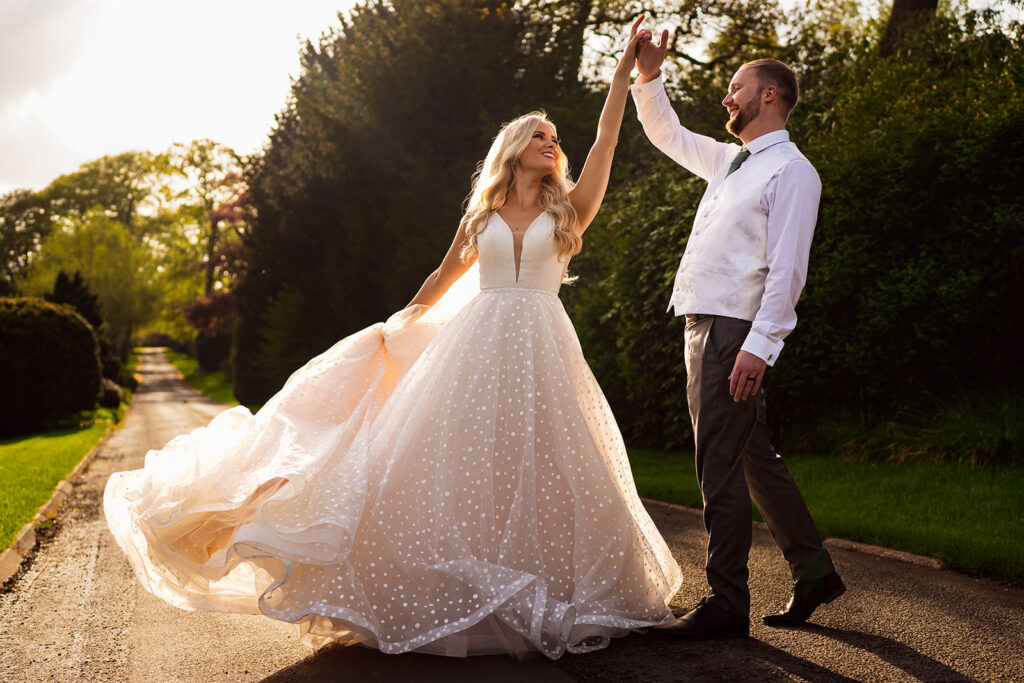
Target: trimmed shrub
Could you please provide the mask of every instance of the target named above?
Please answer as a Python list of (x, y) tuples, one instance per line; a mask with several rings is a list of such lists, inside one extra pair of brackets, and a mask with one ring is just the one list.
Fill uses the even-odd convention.
[(231, 334), (215, 335), (200, 332), (195, 339), (196, 355), (200, 368), (206, 372), (212, 372), (223, 369), (229, 358), (233, 339)]
[(118, 383), (105, 377), (102, 380), (102, 385), (100, 401), (100, 406), (108, 408), (117, 408), (124, 399), (124, 391)]
[(35, 431), (70, 413), (95, 408), (101, 385), (101, 368), (98, 342), (94, 331), (87, 321), (70, 306), (50, 303), (37, 298), (0, 298), (0, 387), (0, 434), (11, 435)]

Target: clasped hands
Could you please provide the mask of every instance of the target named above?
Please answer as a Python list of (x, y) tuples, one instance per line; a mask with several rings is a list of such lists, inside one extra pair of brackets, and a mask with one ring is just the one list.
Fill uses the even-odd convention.
[(631, 27), (629, 41), (617, 66), (615, 74), (616, 78), (628, 78), (634, 66), (638, 69), (643, 81), (648, 81), (658, 76), (667, 50), (668, 30), (663, 30), (659, 44), (654, 43), (652, 31), (639, 28), (645, 17), (642, 13), (634, 22)]

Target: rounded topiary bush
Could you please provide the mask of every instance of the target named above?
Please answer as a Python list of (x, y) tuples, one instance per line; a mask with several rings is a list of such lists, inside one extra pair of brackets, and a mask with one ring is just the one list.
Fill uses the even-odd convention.
[(35, 298), (0, 298), (0, 387), (0, 434), (9, 435), (34, 431), (67, 414), (95, 408), (101, 386), (101, 368), (98, 342), (94, 331), (87, 321), (69, 306), (51, 303)]
[(120, 385), (109, 378), (102, 377), (102, 388), (100, 400), (100, 406), (110, 408), (117, 408), (124, 399), (124, 391)]
[(198, 333), (195, 342), (197, 359), (202, 370), (206, 372), (213, 372), (222, 369), (230, 355), (233, 339), (230, 334), (222, 335), (212, 335), (204, 333)]

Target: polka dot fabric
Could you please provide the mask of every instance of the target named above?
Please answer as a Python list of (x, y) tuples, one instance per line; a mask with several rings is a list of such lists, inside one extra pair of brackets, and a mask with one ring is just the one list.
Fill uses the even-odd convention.
[(242, 407), (223, 412), (206, 427), (174, 439), (161, 451), (148, 453), (144, 469), (112, 475), (104, 498), (108, 524), (148, 591), (182, 608), (259, 613), (300, 624), (303, 640), (314, 647), (330, 640), (363, 643), (389, 653), (416, 651), (456, 656), (539, 651), (550, 657), (603, 648), (610, 638), (672, 618), (666, 605), (681, 583), (681, 571), (637, 497), (621, 437), (609, 408), (582, 355), (575, 332), (556, 294), (565, 266), (557, 257), (551, 217), (544, 215), (523, 235), (520, 271), (516, 279), (511, 231), (494, 216), (479, 238), (479, 291), (447, 319), (412, 309), (348, 338), (298, 371), (278, 394), (254, 416)]

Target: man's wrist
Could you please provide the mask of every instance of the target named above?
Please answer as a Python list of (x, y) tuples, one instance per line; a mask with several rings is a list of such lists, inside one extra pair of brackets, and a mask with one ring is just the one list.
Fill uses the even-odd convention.
[(783, 341), (770, 339), (755, 329), (750, 329), (740, 349), (761, 359), (769, 366), (773, 366), (784, 345)]
[(645, 83), (658, 79), (661, 75), (661, 71), (660, 68), (653, 73), (649, 75), (640, 72), (637, 80), (640, 84)]

